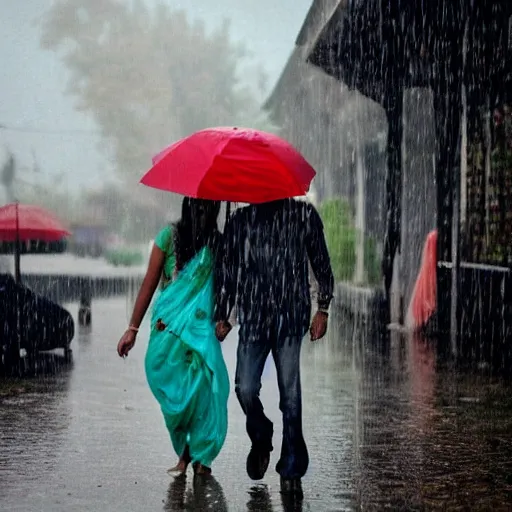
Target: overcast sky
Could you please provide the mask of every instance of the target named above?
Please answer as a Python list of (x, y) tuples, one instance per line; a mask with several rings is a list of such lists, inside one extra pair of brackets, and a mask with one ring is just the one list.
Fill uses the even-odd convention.
[[(57, 179), (66, 187), (93, 186), (113, 173), (110, 165), (97, 150), (96, 127), (93, 120), (74, 110), (73, 98), (63, 95), (68, 75), (56, 54), (39, 49), (39, 30), (36, 21), (50, 4), (49, 0), (2, 0), (0, 4), (0, 32), (3, 38), (0, 50), (0, 88), (2, 95), (0, 106), (0, 124), (12, 128), (20, 128), (21, 131), (0, 129), (0, 145), (9, 147), (24, 166), (31, 168), (35, 155), (40, 167), (38, 181), (50, 182)], [(264, 65), (272, 85), (278, 77), (293, 47), (295, 39), (312, 0), (185, 0), (164, 0), (169, 6), (184, 8), (193, 16), (205, 19), (210, 26), (218, 25), (226, 16), (232, 19), (232, 37), (242, 40), (254, 52), (254, 57)], [(154, 4), (157, 0), (145, 0), (149, 4)], [(33, 179), (27, 170), (26, 179)]]

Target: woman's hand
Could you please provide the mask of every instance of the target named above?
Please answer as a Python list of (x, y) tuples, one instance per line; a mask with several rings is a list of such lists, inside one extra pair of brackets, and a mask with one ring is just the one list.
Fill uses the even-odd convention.
[(119, 341), (117, 348), (118, 355), (121, 357), (127, 357), (129, 352), (135, 344), (136, 340), (136, 334), (133, 330), (127, 329)]
[(224, 340), (232, 329), (232, 325), (227, 321), (219, 321), (216, 325), (215, 333), (217, 338), (220, 342), (224, 341)]

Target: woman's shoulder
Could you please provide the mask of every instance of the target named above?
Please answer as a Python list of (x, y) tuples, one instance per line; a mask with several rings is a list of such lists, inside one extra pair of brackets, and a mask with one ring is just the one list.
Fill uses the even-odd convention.
[(173, 227), (170, 225), (166, 225), (159, 231), (155, 238), (154, 242), (162, 251), (166, 252), (173, 247)]

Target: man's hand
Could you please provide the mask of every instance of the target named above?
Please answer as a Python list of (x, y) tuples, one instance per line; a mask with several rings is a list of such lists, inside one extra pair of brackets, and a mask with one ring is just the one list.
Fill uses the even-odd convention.
[(310, 330), (310, 336), (312, 342), (316, 341), (322, 338), (326, 334), (328, 322), (328, 314), (323, 312), (317, 311), (314, 316), (311, 323)]
[(215, 333), (217, 338), (220, 342), (224, 341), (227, 336), (231, 330), (232, 329), (232, 325), (227, 321), (219, 321), (216, 325)]

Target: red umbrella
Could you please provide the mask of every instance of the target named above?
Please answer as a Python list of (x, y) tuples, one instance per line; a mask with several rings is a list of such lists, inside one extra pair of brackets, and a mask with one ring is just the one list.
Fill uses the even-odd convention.
[(305, 195), (316, 172), (299, 152), (285, 140), (273, 134), (251, 129), (227, 127), (221, 127), (202, 130), (168, 147), (153, 158), (153, 167), (141, 178), (141, 183), (151, 187), (197, 198), (248, 203), (261, 203), (296, 196)]
[(0, 208), (0, 241), (10, 242), (18, 240), (23, 241), (39, 240), (47, 242), (57, 241), (71, 234), (59, 220), (59, 219), (50, 212), (38, 206), (25, 204), (11, 203)]
[(21, 250), (19, 246), (20, 242), (38, 241), (51, 242), (58, 241), (71, 234), (57, 218), (50, 212), (40, 207), (33, 205), (14, 203), (0, 207), (0, 242), (16, 242), (15, 257), (15, 267), (16, 281), (20, 280), (19, 264), (20, 254)]

